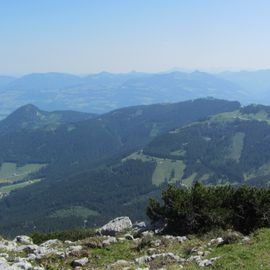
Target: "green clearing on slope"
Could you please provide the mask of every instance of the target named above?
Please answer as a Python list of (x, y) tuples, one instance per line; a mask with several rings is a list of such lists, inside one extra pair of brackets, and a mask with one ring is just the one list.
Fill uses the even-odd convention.
[(232, 143), (230, 147), (228, 156), (226, 157), (232, 159), (238, 162), (240, 162), (239, 161), (241, 157), (242, 152), (244, 145), (244, 143), (245, 133), (241, 132), (237, 132), (233, 137), (232, 139)]
[(10, 183), (22, 180), (27, 177), (31, 174), (36, 172), (40, 170), (42, 168), (46, 166), (45, 164), (29, 164), (19, 167), (18, 167), (16, 163), (9, 162), (5, 162), (4, 164), (3, 162), (0, 168), (0, 183)]
[(34, 179), (36, 180), (31, 180), (20, 183), (9, 185), (4, 186), (0, 188), (0, 193), (7, 193), (14, 190), (23, 188), (30, 185), (37, 183), (41, 181), (41, 179)]
[(220, 121), (229, 121), (231, 122), (237, 120), (235, 119), (244, 120), (254, 120), (268, 122), (266, 123), (270, 124), (270, 120), (268, 114), (263, 110), (260, 111), (256, 113), (252, 113), (248, 114), (242, 113), (238, 110), (235, 110), (237, 111), (221, 113), (210, 117), (210, 120), (219, 122)]
[(194, 173), (188, 177), (184, 179), (182, 179), (182, 184), (183, 184), (189, 187), (190, 186), (192, 186), (192, 184), (197, 175), (197, 173)]
[(185, 165), (183, 161), (179, 160), (176, 161), (168, 159), (161, 159), (157, 160), (157, 165), (154, 172), (152, 176), (152, 183), (157, 186), (158, 186), (165, 182), (165, 181), (169, 183), (174, 183), (182, 179), (182, 177), (184, 173)]
[(259, 176), (270, 175), (270, 162), (268, 162), (258, 168), (257, 170), (253, 170), (248, 172), (244, 174), (244, 178), (246, 182), (248, 180)]
[(181, 160), (176, 160), (161, 158), (145, 155), (141, 152), (143, 151), (139, 151), (134, 153), (122, 160), (123, 162), (130, 159), (140, 160), (144, 162), (151, 161), (157, 162), (156, 163), (156, 167), (153, 173), (152, 178), (152, 184), (156, 186), (159, 186), (166, 181), (169, 183), (176, 183), (176, 182), (181, 180), (183, 176), (184, 172), (185, 166), (184, 162)]

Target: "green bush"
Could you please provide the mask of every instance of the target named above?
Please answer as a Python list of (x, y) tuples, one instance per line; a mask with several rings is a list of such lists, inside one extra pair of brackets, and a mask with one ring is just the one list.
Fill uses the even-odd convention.
[(234, 187), (228, 185), (224, 186), (207, 186), (197, 183), (192, 187), (188, 189), (178, 188), (174, 186), (170, 186), (162, 195), (163, 205), (154, 199), (150, 199), (149, 205), (147, 211), (149, 217), (153, 223), (160, 221), (167, 223), (166, 231), (170, 233), (181, 234), (204, 233), (217, 228), (224, 229), (233, 229), (246, 234), (251, 232), (258, 228), (265, 227), (269, 227), (270, 223), (270, 189), (262, 189), (248, 186)]

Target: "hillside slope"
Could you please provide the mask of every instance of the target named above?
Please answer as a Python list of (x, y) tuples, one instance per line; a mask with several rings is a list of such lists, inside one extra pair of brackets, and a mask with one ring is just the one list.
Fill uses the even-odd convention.
[[(25, 188), (14, 191), (0, 202), (1, 230), (7, 232), (20, 231), (24, 225), (23, 230), (31, 230), (35, 226), (40, 229), (62, 228), (66, 227), (77, 226), (87, 217), (89, 217), (89, 223), (93, 224), (120, 213), (132, 211), (135, 218), (144, 215), (142, 210), (150, 194), (159, 192), (159, 188), (152, 184), (151, 177), (155, 167), (153, 162), (130, 161), (118, 164), (119, 158), (142, 148), (155, 137), (172, 129), (221, 112), (232, 111), (239, 109), (239, 103), (210, 99), (202, 99), (182, 103), (132, 107), (119, 110), (88, 120), (60, 125), (53, 130), (41, 128), (37, 129), (24, 129), (2, 135), (0, 142), (0, 159), (2, 163), (13, 162), (20, 166), (31, 163), (46, 164), (44, 168), (33, 175), (34, 179), (46, 178), (45, 179)], [(74, 219), (71, 215), (62, 215), (75, 207), (78, 211), (78, 218)], [(80, 206), (84, 208), (83, 215)], [(102, 167), (93, 171), (98, 166)]]
[[(222, 184), (229, 183), (237, 185), (246, 184), (261, 186), (267, 186), (270, 178), (269, 167), (270, 158), (269, 151), (270, 140), (269, 107), (259, 106), (248, 106), (232, 112), (215, 115), (206, 120), (175, 129), (165, 134), (156, 137), (146, 146), (141, 150), (129, 154), (117, 161), (107, 163), (95, 170), (86, 170), (66, 177), (52, 178), (32, 186), (10, 194), (1, 204), (1, 213), (2, 219), (1, 230), (6, 231), (19, 231), (21, 222), (27, 217), (36, 227), (42, 230), (48, 229), (65, 228), (82, 225), (84, 218), (88, 219), (89, 224), (98, 224), (109, 218), (122, 214), (128, 214), (135, 219), (145, 218), (145, 207), (150, 196), (158, 196), (167, 183), (175, 183), (179, 185), (190, 185), (196, 181), (200, 181), (209, 184)], [(30, 224), (24, 228), (31, 231)], [(29, 208), (34, 210), (29, 212)], [(70, 215), (65, 214), (69, 211)]]
[(222, 114), (212, 117), (208, 120), (192, 124), (183, 128), (177, 129), (156, 138), (146, 147), (143, 150), (143, 155), (153, 158), (159, 158), (168, 160), (172, 163), (178, 162), (183, 167), (182, 174), (173, 175), (171, 180), (183, 182), (181, 183), (189, 186), (192, 182), (201, 181), (207, 184), (222, 184), (226, 183), (237, 184), (242, 184), (267, 185), (270, 178), (269, 164), (270, 160), (269, 149), (270, 142), (269, 107), (261, 106), (247, 106), (235, 112)]

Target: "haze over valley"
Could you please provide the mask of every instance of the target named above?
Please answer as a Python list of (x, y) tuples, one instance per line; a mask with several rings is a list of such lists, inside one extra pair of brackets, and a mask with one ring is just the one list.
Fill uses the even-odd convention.
[(205, 97), (211, 97), (230, 100), (238, 100), (244, 105), (255, 103), (269, 105), (270, 101), (268, 92), (270, 91), (270, 70), (226, 72), (213, 74), (197, 71), (186, 73), (177, 71), (151, 74), (151, 73), (132, 72), (130, 73), (116, 74), (105, 72), (84, 76), (79, 76), (62, 73), (34, 73), (17, 78), (13, 77), (0, 76), (0, 113), (1, 119), (19, 107), (29, 103), (34, 104), (44, 110), (73, 110), (91, 113), (104, 113), (118, 108), (137, 105), (147, 105), (157, 103), (176, 102)]

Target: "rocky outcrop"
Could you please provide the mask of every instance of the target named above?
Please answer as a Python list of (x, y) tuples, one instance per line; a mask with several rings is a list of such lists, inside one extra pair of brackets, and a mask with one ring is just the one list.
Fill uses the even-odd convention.
[[(0, 240), (0, 270), (34, 270), (57, 269), (71, 269), (72, 266), (75, 270), (93, 269), (97, 270), (104, 269), (166, 269), (166, 265), (173, 265), (180, 269), (190, 264), (194, 263), (201, 267), (213, 266), (215, 262), (219, 257), (211, 257), (212, 249), (228, 242), (226, 239), (240, 239), (243, 243), (249, 241), (240, 235), (230, 233), (229, 237), (225, 238), (220, 237), (206, 241), (202, 246), (192, 246), (186, 256), (184, 251), (192, 242), (185, 236), (160, 235), (152, 231), (146, 230), (147, 227), (142, 223), (133, 227), (129, 218), (125, 217), (121, 217), (111, 221), (99, 229), (99, 235), (76, 241), (61, 241), (57, 239), (52, 239), (38, 245), (33, 243), (33, 240), (27, 236), (17, 236), (14, 240), (10, 241), (4, 239)], [(104, 255), (109, 254), (108, 263), (104, 265)], [(138, 238), (137, 229), (143, 229)], [(127, 248), (129, 251), (128, 256), (124, 252)], [(118, 259), (112, 261), (112, 256)], [(93, 263), (97, 266), (91, 269)], [(53, 266), (49, 264), (56, 262)], [(100, 260), (101, 264), (97, 265)]]
[(132, 228), (132, 223), (129, 217), (119, 217), (112, 220), (108, 223), (103, 226), (97, 230), (97, 234), (102, 235), (107, 235), (114, 236), (118, 233), (125, 231)]

